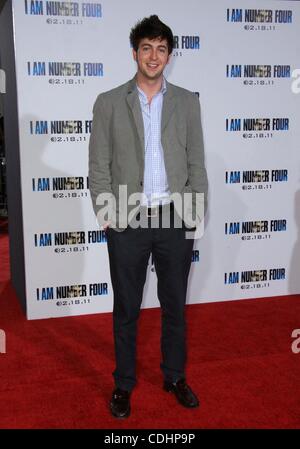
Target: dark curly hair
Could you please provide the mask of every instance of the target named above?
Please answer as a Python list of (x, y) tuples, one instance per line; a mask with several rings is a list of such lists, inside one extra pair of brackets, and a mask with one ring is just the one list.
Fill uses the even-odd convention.
[(172, 31), (168, 26), (161, 21), (157, 15), (151, 15), (151, 16), (140, 21), (131, 29), (130, 36), (130, 42), (134, 50), (137, 51), (139, 46), (140, 41), (145, 38), (152, 40), (158, 38), (167, 40), (169, 54), (172, 52), (174, 44), (174, 39)]

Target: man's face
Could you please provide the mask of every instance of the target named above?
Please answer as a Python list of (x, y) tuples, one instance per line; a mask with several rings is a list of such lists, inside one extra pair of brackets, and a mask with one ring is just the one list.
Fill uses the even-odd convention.
[(169, 61), (170, 57), (168, 53), (168, 47), (166, 39), (160, 40), (159, 38), (151, 40), (147, 38), (143, 38), (140, 42), (137, 53), (134, 49), (133, 54), (134, 58), (137, 63), (138, 67), (138, 73), (144, 77), (149, 80), (154, 80), (159, 78), (162, 74), (165, 67)]

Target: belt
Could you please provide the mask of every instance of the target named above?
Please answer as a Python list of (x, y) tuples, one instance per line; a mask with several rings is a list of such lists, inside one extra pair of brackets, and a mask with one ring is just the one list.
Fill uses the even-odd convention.
[(149, 207), (143, 207), (144, 210), (146, 210), (146, 216), (149, 217), (156, 217), (160, 215), (163, 211), (164, 209), (168, 207), (170, 211), (173, 211), (174, 209), (174, 203), (172, 202), (170, 203), (156, 205)]

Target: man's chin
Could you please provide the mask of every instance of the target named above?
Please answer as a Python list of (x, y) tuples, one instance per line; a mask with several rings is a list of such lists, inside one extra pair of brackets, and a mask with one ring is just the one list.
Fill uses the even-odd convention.
[(159, 73), (146, 73), (145, 76), (150, 80), (154, 80), (158, 79), (162, 76), (162, 72), (157, 72)]

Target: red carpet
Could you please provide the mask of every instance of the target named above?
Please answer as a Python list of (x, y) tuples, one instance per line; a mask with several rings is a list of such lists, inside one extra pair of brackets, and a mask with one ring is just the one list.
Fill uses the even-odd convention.
[(25, 319), (9, 280), (7, 236), (0, 234), (1, 265), (0, 292), (0, 328), (6, 332), (7, 345), (6, 354), (0, 354), (1, 375), (0, 390), (0, 428), (99, 428), (134, 429), (145, 428), (153, 429), (170, 428), (300, 428), (300, 354), (293, 354), (291, 350), (291, 334), (293, 329), (300, 328), (300, 296), (283, 297), (193, 305), (187, 307), (189, 353), (187, 372), (188, 381), (200, 397), (201, 405), (199, 409), (187, 410), (178, 405), (174, 397), (161, 390), (162, 380), (159, 367), (160, 357), (160, 311), (156, 309), (142, 311), (139, 329), (138, 350), (138, 371), (139, 383), (132, 396), (132, 415), (128, 420), (120, 421), (111, 417), (107, 405), (111, 395), (112, 383), (111, 373), (114, 367), (111, 314), (100, 314), (87, 316), (31, 321)]

